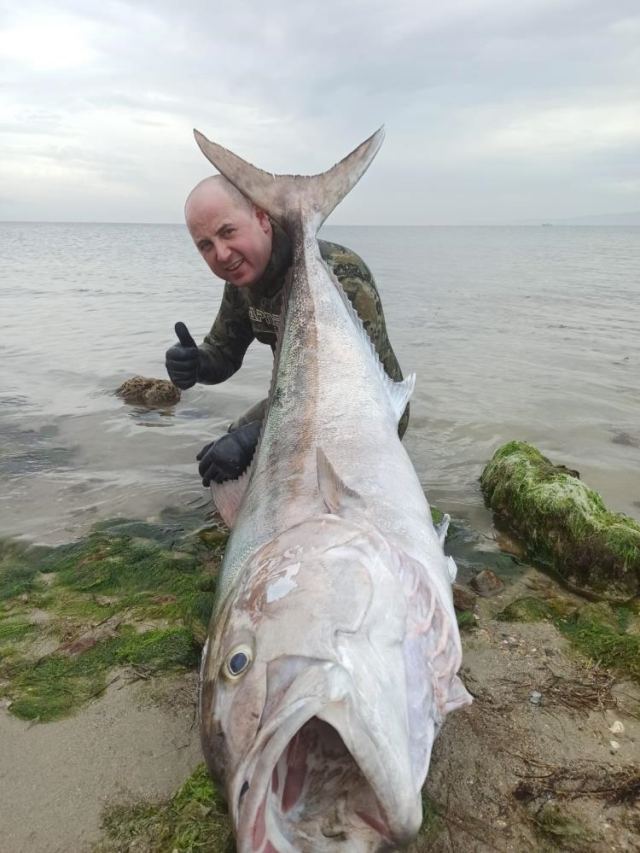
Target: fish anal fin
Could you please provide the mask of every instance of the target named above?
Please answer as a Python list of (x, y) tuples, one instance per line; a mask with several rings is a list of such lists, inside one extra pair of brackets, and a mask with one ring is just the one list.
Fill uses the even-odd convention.
[(346, 485), (336, 472), (322, 448), (317, 447), (317, 462), (318, 484), (321, 494), (329, 511), (337, 516), (343, 514), (345, 509), (365, 505), (360, 494)]
[(226, 524), (231, 528), (234, 524), (236, 519), (245, 493), (248, 485), (251, 469), (251, 465), (237, 480), (229, 480), (222, 483), (217, 483), (212, 481), (210, 487), (213, 501), (220, 515)]

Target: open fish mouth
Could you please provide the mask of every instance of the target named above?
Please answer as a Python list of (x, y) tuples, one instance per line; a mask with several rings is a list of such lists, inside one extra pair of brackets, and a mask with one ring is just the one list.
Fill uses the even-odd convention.
[(420, 798), (413, 795), (412, 779), (406, 779), (406, 785), (399, 786), (391, 748), (375, 744), (354, 716), (349, 698), (345, 696), (337, 701), (315, 700), (290, 703), (265, 725), (235, 775), (230, 792), (239, 853), (285, 853), (344, 850), (358, 852), (392, 850), (411, 842), (421, 823)]
[(327, 722), (314, 715), (295, 732), (276, 759), (269, 774), (272, 755), (279, 752), (279, 746), (260, 761), (250, 781), (246, 779), (241, 789), (238, 812), (238, 850), (242, 853), (289, 853), (295, 851), (316, 851), (345, 849), (345, 842), (350, 842), (349, 850), (361, 851), (393, 849), (390, 832), (375, 795), (360, 767), (337, 730)]

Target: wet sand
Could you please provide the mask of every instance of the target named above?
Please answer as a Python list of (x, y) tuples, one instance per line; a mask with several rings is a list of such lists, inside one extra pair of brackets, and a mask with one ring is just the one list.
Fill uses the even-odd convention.
[(111, 799), (152, 799), (170, 796), (202, 759), (197, 727), (195, 723), (195, 674), (177, 677), (164, 676), (160, 701), (151, 697), (147, 682), (127, 684), (123, 676), (117, 677), (100, 698), (71, 718), (49, 724), (27, 723), (12, 717), (4, 707), (0, 712), (0, 833), (2, 853), (85, 853), (101, 835), (100, 821), (103, 808)]

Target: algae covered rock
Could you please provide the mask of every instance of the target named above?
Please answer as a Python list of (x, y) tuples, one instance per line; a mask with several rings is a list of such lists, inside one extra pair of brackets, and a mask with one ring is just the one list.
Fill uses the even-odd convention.
[(135, 376), (125, 382), (115, 391), (116, 395), (122, 397), (126, 403), (144, 405), (150, 407), (160, 407), (174, 404), (180, 401), (181, 395), (180, 390), (167, 380), (161, 380), (139, 376)]
[(598, 494), (591, 490), (566, 468), (554, 465), (533, 446), (525, 442), (514, 441), (506, 444), (497, 451), (481, 476), (481, 485), (487, 503), (496, 514), (506, 520), (510, 527), (525, 543), (530, 557), (554, 567), (565, 580), (582, 587), (589, 587), (611, 597), (631, 597), (640, 594), (640, 525), (626, 514), (609, 512)]

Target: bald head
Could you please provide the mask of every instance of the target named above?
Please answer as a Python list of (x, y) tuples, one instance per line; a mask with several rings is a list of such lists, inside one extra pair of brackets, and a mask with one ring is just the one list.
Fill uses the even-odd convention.
[(223, 175), (216, 175), (205, 178), (195, 186), (186, 199), (184, 213), (188, 225), (190, 212), (194, 207), (203, 203), (208, 204), (215, 204), (217, 199), (222, 196), (236, 207), (252, 213), (255, 208), (254, 204), (247, 198), (229, 181)]
[(272, 252), (272, 228), (268, 216), (243, 195), (223, 176), (210, 176), (197, 184), (187, 198), (184, 211), (187, 227), (198, 250), (215, 275), (239, 287), (255, 283), (265, 270)]

